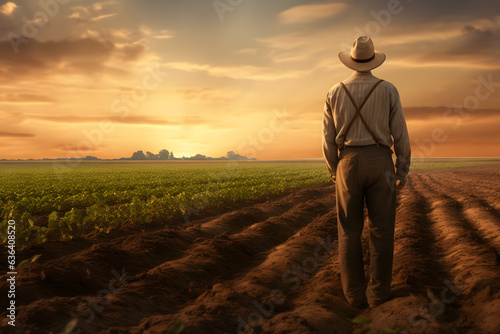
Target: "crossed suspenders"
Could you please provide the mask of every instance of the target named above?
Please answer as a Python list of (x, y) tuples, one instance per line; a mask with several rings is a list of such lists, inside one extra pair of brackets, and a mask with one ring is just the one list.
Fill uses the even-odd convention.
[(343, 82), (339, 82), (343, 88), (356, 109), (356, 112), (352, 119), (348, 125), (345, 132), (343, 136), (342, 145), (341, 150), (345, 147), (344, 143), (351, 128), (353, 124), (358, 116), (362, 122), (367, 130), (370, 134), (378, 147), (381, 145), (379, 140), (374, 133), (371, 128), (370, 128), (361, 114), (361, 110), (375, 89), (383, 80), (379, 80), (371, 89), (368, 94), (365, 98), (360, 106), (358, 107), (351, 94)]

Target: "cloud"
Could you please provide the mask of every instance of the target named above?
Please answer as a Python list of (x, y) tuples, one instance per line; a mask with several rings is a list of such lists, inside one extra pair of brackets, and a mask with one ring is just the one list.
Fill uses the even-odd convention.
[(126, 28), (104, 29), (91, 29), (87, 28), (81, 36), (83, 38), (89, 37), (90, 38), (98, 39), (102, 41), (116, 41), (118, 46), (122, 44), (117, 43), (119, 42), (128, 41), (132, 44), (137, 44), (144, 43), (148, 38), (165, 40), (170, 39), (174, 37), (173, 33), (169, 30), (164, 29), (158, 31), (154, 31), (149, 28), (145, 26), (140, 26), (135, 28)]
[(204, 103), (209, 102), (225, 102), (230, 100), (234, 98), (237, 94), (232, 90), (227, 90), (212, 88), (179, 88), (167, 91), (167, 93), (172, 93), (180, 95), (186, 100), (192, 101), (197, 100), (203, 101)]
[(100, 15), (96, 17), (91, 18), (90, 20), (93, 21), (97, 21), (112, 17), (118, 15), (118, 13), (109, 13), (111, 14), (106, 14)]
[[(500, 153), (497, 143), (500, 141), (500, 135), (497, 124), (500, 120), (500, 114), (494, 118), (489, 118), (477, 119), (473, 114), (468, 118), (464, 118), (461, 123), (447, 122), (424, 122), (408, 121), (408, 129), (412, 143), (412, 153), (416, 156), (428, 155), (430, 150), (431, 156), (478, 156), (485, 155), (494, 156)], [(440, 129), (441, 134), (438, 141), (433, 140), (433, 133), (436, 129)], [(430, 141), (433, 145), (429, 146)]]
[(94, 3), (89, 7), (95, 12), (99, 12), (103, 10), (105, 6), (108, 6), (116, 3), (116, 1), (104, 1), (102, 2), (98, 2)]
[(19, 103), (23, 104), (25, 103), (30, 104), (34, 103), (35, 104), (39, 104), (52, 103), (56, 101), (54, 99), (46, 95), (36, 94), (24, 93), (14, 94), (10, 93), (8, 94), (0, 94), (0, 103)]
[(82, 34), (82, 38), (86, 38), (99, 39), (100, 35), (100, 33), (98, 31), (90, 29), (88, 29)]
[(479, 36), (482, 38), (486, 37), (489, 38), (492, 36), (492, 30), (490, 29), (484, 28), (478, 27), (480, 28), (470, 25), (465, 25), (463, 29), (464, 32), (468, 34), (473, 34), (471, 35)]
[[(405, 117), (407, 120), (416, 121), (424, 120), (426, 121), (440, 119), (445, 121), (446, 114), (450, 118), (454, 116), (459, 116), (462, 114), (452, 108), (441, 106), (443, 107), (407, 107), (403, 108), (404, 110)], [(466, 110), (461, 111), (465, 114), (470, 114), (470, 118), (467, 118), (470, 122), (471, 118), (474, 120), (490, 118), (500, 118), (500, 109), (484, 108), (480, 108), (468, 113)]]
[(0, 132), (0, 137), (20, 138), (30, 138), (35, 137), (35, 135), (30, 133), (25, 133), (7, 132)]
[(278, 80), (288, 78), (297, 78), (306, 75), (310, 71), (298, 71), (294, 70), (274, 73), (270, 69), (266, 68), (248, 65), (234, 66), (217, 66), (205, 64), (199, 64), (187, 62), (172, 62), (163, 64), (167, 67), (174, 69), (190, 72), (203, 72), (214, 77), (224, 77), (234, 79), (256, 80), (269, 81)]
[(164, 29), (158, 32), (155, 32), (150, 28), (144, 25), (141, 25), (138, 30), (143, 36), (151, 37), (157, 39), (169, 39), (174, 37), (171, 31), (166, 29)]
[(255, 48), (247, 48), (243, 49), (237, 50), (236, 49), (235, 54), (254, 54), (258, 53), (258, 50)]
[(67, 153), (66, 158), (72, 158), (72, 157), (76, 158), (78, 157), (83, 158), (85, 154), (90, 155), (95, 154), (103, 149), (106, 145), (71, 145), (67, 143), (59, 143), (52, 146), (53, 149)]
[(173, 37), (173, 35), (167, 30), (161, 30), (159, 33), (153, 36), (156, 39), (169, 39)]
[(45, 41), (41, 42), (33, 39), (23, 46), (19, 54), (13, 53), (10, 41), (0, 41), (0, 77), (10, 82), (20, 80), (30, 80), (55, 74), (95, 76), (104, 74), (113, 75), (123, 75), (127, 73), (123, 62), (128, 63), (138, 61), (145, 53), (145, 47), (141, 44), (126, 44), (120, 45), (107, 41), (102, 41), (89, 38), (82, 38), (78, 39), (67, 39), (55, 41)]
[(400, 58), (400, 60), (389, 60), (390, 64), (404, 68), (415, 68), (422, 67), (443, 69), (446, 68), (494, 70), (500, 69), (500, 64), (491, 63), (486, 57), (470, 55), (455, 55), (457, 54), (450, 55), (446, 53), (430, 53), (425, 55), (421, 55), (405, 58), (407, 57)]
[(81, 23), (88, 23), (92, 21), (99, 21), (111, 17), (118, 15), (119, 14), (115, 12), (107, 13), (103, 13), (107, 9), (109, 12), (110, 7), (115, 7), (116, 1), (106, 1), (102, 2), (98, 2), (85, 6), (75, 6), (71, 8), (74, 11), (67, 17)]
[(0, 6), (0, 13), (1, 13), (7, 16), (11, 15), (13, 13), (14, 9), (19, 8), (15, 3), (11, 2), (8, 2)]
[[(397, 57), (388, 56), (388, 61), (404, 66), (417, 67), (446, 67), (488, 69), (499, 69), (500, 65), (497, 60), (500, 55), (500, 50), (497, 45), (498, 36), (500, 32), (500, 16), (492, 19), (460, 20), (450, 20), (430, 23), (417, 32), (413, 31), (407, 26), (388, 27), (385, 33), (386, 38), (380, 39), (376, 41), (379, 49), (389, 51), (394, 49)], [(411, 51), (418, 50), (418, 52)]]
[(112, 116), (70, 116), (66, 115), (62, 116), (40, 115), (33, 114), (27, 116), (27, 118), (40, 121), (44, 121), (58, 123), (76, 123), (74, 124), (83, 123), (92, 123), (109, 122), (118, 124), (135, 125), (144, 125), (167, 126), (192, 125), (199, 125), (207, 123), (209, 120), (203, 118), (199, 116), (189, 116), (174, 120), (169, 120), (154, 118), (146, 116), (130, 116), (126, 117)]
[(144, 25), (141, 25), (139, 28), (139, 30), (142, 34), (147, 36), (152, 34), (152, 32), (151, 28), (148, 27)]
[[(442, 21), (428, 23), (417, 31), (410, 25), (400, 25), (393, 24), (383, 28), (383, 35), (374, 38), (376, 48), (388, 54), (388, 64), (404, 67), (454, 68), (469, 69), (493, 69), (500, 68), (500, 64), (497, 60), (500, 56), (500, 49), (496, 46), (500, 30), (500, 16), (493, 19), (482, 19), (460, 20), (450, 19)], [(333, 23), (326, 27), (309, 30), (305, 29), (286, 31), (281, 34), (261, 37), (255, 40), (265, 48), (261, 53), (276, 64), (295, 64), (304, 69), (312, 63), (317, 64), (323, 63), (325, 69), (332, 70), (337, 60), (335, 55), (340, 51), (350, 50), (352, 40), (346, 38), (345, 30)]]
[(279, 18), (282, 23), (290, 24), (297, 23), (308, 23), (313, 22), (335, 16), (343, 12), (347, 8), (347, 4), (343, 3), (320, 3), (316, 4), (309, 4), (293, 7), (284, 11), (279, 14)]
[(131, 38), (131, 31), (124, 29), (112, 29), (110, 33), (111, 36), (122, 39), (126, 39), (127, 40)]

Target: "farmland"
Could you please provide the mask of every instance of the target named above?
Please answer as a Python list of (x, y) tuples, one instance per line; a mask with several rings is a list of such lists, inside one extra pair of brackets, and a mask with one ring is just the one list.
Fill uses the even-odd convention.
[[(230, 162), (178, 162), (162, 163), (140, 162), (82, 162), (71, 165), (58, 162), (18, 162), (0, 163), (0, 230), (5, 231), (9, 218), (17, 221), (17, 244), (21, 246), (42, 243), (48, 240), (66, 240), (93, 232), (105, 232), (131, 225), (163, 224), (171, 214), (181, 213), (186, 223), (201, 210), (236, 202), (281, 193), (287, 190), (308, 186), (331, 183), (322, 160), (302, 160), (304, 161), (258, 162), (234, 161)], [(500, 164), (500, 159), (429, 159), (413, 161), (412, 171), (470, 167), (488, 164)], [(7, 236), (3, 234), (0, 241), (5, 242)]]
[(137, 163), (85, 162), (71, 168), (60, 169), (57, 164), (47, 162), (31, 163), (22, 162), (3, 164), (0, 168), (0, 206), (3, 218), (0, 228), (5, 231), (8, 218), (18, 221), (17, 243), (21, 245), (45, 242), (48, 235), (65, 240), (93, 230), (102, 232), (132, 224), (148, 224), (158, 222), (175, 212), (182, 212), (186, 220), (203, 208), (282, 192), (288, 189), (325, 183), (329, 181), (325, 166), (319, 163), (257, 163), (241, 162), (211, 163)]
[[(27, 223), (26, 246), (18, 251), (18, 261), (28, 260), (18, 268), (17, 333), (164, 333), (171, 329), (170, 333), (236, 333), (245, 328), (251, 333), (495, 333), (500, 326), (500, 199), (500, 165), (496, 159), (434, 159), (415, 164), (408, 184), (398, 195), (393, 276), (393, 299), (375, 308), (357, 312), (346, 303), (342, 294), (338, 262), (335, 189), (322, 162), (263, 162), (239, 163), (229, 172), (227, 163), (161, 164), (116, 163), (84, 163), (62, 175), (54, 172), (49, 164), (2, 164), (2, 196), (3, 216), (13, 214), (19, 224)], [(362, 238), (367, 273), (369, 264), (369, 232), (365, 227)], [(317, 260), (314, 253), (319, 246), (328, 255), (327, 259)], [(0, 294), (7, 294), (6, 276), (1, 276)], [(8, 328), (4, 311), (0, 330)]]

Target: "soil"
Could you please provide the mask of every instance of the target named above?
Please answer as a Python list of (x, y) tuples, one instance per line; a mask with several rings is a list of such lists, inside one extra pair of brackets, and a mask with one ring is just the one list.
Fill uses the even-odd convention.
[[(93, 235), (65, 242), (51, 240), (41, 245), (18, 250), (17, 262), (41, 253), (40, 259), (19, 268), (16, 280), (16, 333), (163, 333), (178, 326), (185, 333), (497, 333), (500, 329), (500, 167), (477, 167), (412, 173), (406, 187), (398, 193), (398, 200), (392, 290), (392, 299), (376, 307), (359, 310), (353, 308), (346, 302), (341, 289), (337, 247), (335, 189), (333, 184), (295, 190), (279, 195), (208, 209), (189, 217), (189, 224), (179, 215), (168, 218), (167, 224), (144, 228), (128, 228), (105, 235)], [(366, 224), (363, 234), (367, 278), (369, 269), (368, 229)], [(3, 311), (0, 320), (0, 333), (15, 332), (8, 324), (7, 312)], [(0, 278), (0, 295), (7, 296), (8, 275)], [(7, 259), (6, 248), (1, 250), (2, 258)]]

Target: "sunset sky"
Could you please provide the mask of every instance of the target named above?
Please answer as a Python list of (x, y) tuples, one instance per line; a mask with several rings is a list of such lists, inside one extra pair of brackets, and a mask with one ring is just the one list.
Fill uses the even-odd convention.
[(55, 158), (91, 155), (103, 158), (129, 157), (137, 150), (157, 152), (165, 147), (177, 156), (203, 154), (217, 158), (231, 151), (260, 159), (322, 158), (321, 135), (323, 104), (329, 88), (353, 73), (339, 62), (337, 54), (348, 49), (355, 38), (365, 34), (371, 36), (377, 50), (387, 53), (387, 61), (372, 74), (393, 83), (399, 90), (408, 124), (414, 156), (500, 156), (500, 2), (487, 0), (423, 0), (345, 1), (193, 0), (93, 1), (71, 0), (0, 1), (0, 158)]

